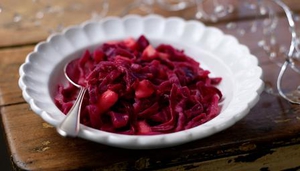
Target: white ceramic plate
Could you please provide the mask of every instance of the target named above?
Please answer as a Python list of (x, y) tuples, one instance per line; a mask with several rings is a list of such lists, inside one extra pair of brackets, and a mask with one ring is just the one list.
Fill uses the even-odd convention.
[(40, 116), (47, 122), (55, 126), (59, 124), (66, 116), (56, 107), (53, 100), (53, 95), (58, 82), (66, 81), (63, 75), (63, 67), (65, 63), (76, 57), (80, 56), (84, 49), (89, 49), (104, 42), (112, 40), (118, 40), (130, 37), (136, 38), (143, 34), (150, 40), (151, 44), (156, 45), (162, 43), (168, 43), (180, 49), (184, 49), (185, 53), (199, 61), (202, 67), (211, 71), (211, 76), (218, 76), (224, 78), (219, 86), (224, 96), (222, 111), (219, 115), (207, 123), (191, 129), (179, 132), (162, 135), (139, 136), (115, 134), (101, 131), (82, 125), (79, 133), (79, 137), (104, 144), (123, 148), (138, 149), (144, 149), (159, 148), (177, 145), (200, 139), (214, 134), (231, 126), (246, 115), (258, 100), (263, 88), (263, 81), (261, 80), (262, 70), (258, 65), (258, 59), (250, 54), (247, 47), (238, 43), (237, 39), (232, 36), (223, 34), (221, 30), (211, 27), (207, 27), (203, 24), (197, 21), (186, 21), (180, 18), (175, 17), (165, 18), (155, 15), (151, 15), (143, 17), (135, 15), (130, 15), (123, 18), (112, 17), (104, 19), (98, 22), (86, 22), (79, 26), (70, 27), (62, 33), (52, 35), (44, 42), (39, 43), (31, 53), (27, 57), (25, 62), (20, 68), (19, 72), (20, 74), (19, 85), (22, 90), (24, 99), (29, 103), (33, 111)]

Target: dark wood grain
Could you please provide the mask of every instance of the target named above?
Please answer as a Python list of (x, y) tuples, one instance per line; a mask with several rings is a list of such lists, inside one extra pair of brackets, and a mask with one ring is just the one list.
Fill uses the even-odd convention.
[[(226, 33), (235, 35), (240, 42), (248, 46), (250, 50), (258, 59), (264, 73), (263, 78), (266, 85), (265, 91), (261, 95), (259, 102), (253, 107), (247, 116), (231, 127), (210, 137), (175, 147), (152, 150), (128, 150), (111, 147), (77, 138), (73, 139), (60, 137), (53, 127), (44, 121), (30, 109), (29, 105), (23, 100), (20, 88), (18, 87), (19, 67), (24, 61), (27, 54), (34, 49), (34, 45), (39, 41), (45, 39), (48, 34), (39, 28), (18, 29), (0, 28), (0, 35), (3, 36), (0, 42), (0, 87), (0, 102), (1, 116), (13, 164), (16, 170), (140, 170), (148, 169), (183, 170), (195, 170), (199, 169), (212, 170), (223, 168), (225, 170), (266, 170), (272, 168), (276, 170), (299, 169), (300, 151), (300, 107), (290, 104), (277, 95), (275, 85), (279, 67), (274, 63), (270, 61), (265, 51), (257, 43), (264, 38), (260, 26), (257, 32), (251, 32), (249, 28), (253, 22), (250, 14), (244, 11), (239, 11), (223, 21), (234, 21), (237, 25), (237, 29), (228, 29), (225, 23), (210, 24), (222, 29)], [(276, 32), (278, 44), (288, 47), (290, 39), (285, 18), (281, 17), (279, 21), (279, 26)], [(289, 70), (284, 78), (286, 91), (295, 89), (300, 81), (299, 75)], [(122, 7), (130, 1), (111, 1), (115, 11), (109, 11), (110, 15), (119, 14)], [(288, 0), (287, 3), (295, 10), (300, 9), (298, 1)], [(175, 13), (190, 19), (192, 10)], [(176, 15), (174, 13), (167, 13), (157, 10), (156, 12), (166, 16)], [(74, 22), (78, 22), (83, 18), (70, 20), (70, 24)], [(238, 33), (238, 29), (246, 31), (242, 35)], [(264, 19), (259, 19), (258, 26), (262, 23)], [(27, 46), (19, 47), (22, 43)], [(27, 34), (34, 31), (35, 34)], [(290, 160), (283, 160), (290, 157)], [(19, 35), (26, 34), (26, 36)]]
[[(32, 50), (34, 46), (23, 47), (4, 50), (0, 52), (0, 65), (3, 72), (0, 73), (1, 81), (0, 87), (1, 107), (1, 114), (13, 162), (16, 168), (27, 170), (58, 170), (62, 168), (66, 170), (89, 169), (105, 169), (118, 170), (122, 169), (133, 170), (166, 168), (170, 167), (181, 166), (192, 163), (210, 161), (227, 157), (249, 154), (257, 154), (249, 158), (236, 158), (237, 162), (243, 161), (250, 162), (263, 156), (272, 154), (272, 149), (300, 144), (300, 107), (291, 105), (274, 93), (263, 92), (259, 101), (246, 117), (230, 128), (210, 137), (179, 146), (175, 147), (155, 150), (128, 150), (110, 147), (80, 139), (67, 139), (58, 135), (53, 127), (46, 123), (38, 116), (31, 111), (27, 103), (25, 103), (21, 96), (21, 92), (18, 86), (18, 68), (24, 61), (26, 54)], [(264, 79), (268, 88), (274, 88), (274, 85), (279, 67), (270, 61), (263, 49), (257, 46), (257, 41), (262, 36), (258, 33), (250, 33), (242, 36), (238, 36), (239, 41), (248, 45), (253, 53), (257, 56), (264, 71)], [(297, 76), (290, 71), (285, 78), (290, 84), (295, 83)], [(235, 31), (226, 29), (225, 25), (216, 25), (229, 34), (235, 34)], [(279, 39), (281, 43), (285, 43), (289, 40), (288, 36), (281, 35)], [(250, 22), (240, 22), (240, 28), (246, 28)], [(283, 31), (285, 26), (281, 25)]]
[(0, 65), (1, 70), (0, 75), (0, 106), (12, 105), (15, 104), (20, 103), (24, 103), (24, 100), (20, 91), (20, 89), (18, 85), (19, 72), (18, 71), (21, 64), (25, 62), (25, 58), (29, 52), (33, 50), (33, 46), (28, 46), (30, 47), (18, 48), (12, 48), (0, 51), (0, 57), (1, 55), (0, 62), (1, 60)]
[[(67, 170), (105, 168), (115, 168), (132, 170), (161, 168), (214, 159), (242, 154), (255, 153), (259, 153), (258, 158), (271, 153), (270, 149), (296, 144), (300, 143), (300, 119), (299, 109), (288, 104), (280, 99), (268, 94), (263, 93), (262, 98), (246, 117), (231, 128), (205, 139), (175, 147), (156, 150), (127, 150), (110, 147), (80, 139), (67, 139), (58, 135), (53, 127), (46, 123), (31, 111), (27, 104), (20, 104), (11, 106), (3, 107), (1, 111), (4, 125), (7, 132), (7, 136), (11, 151), (13, 160), (16, 167), (27, 170), (57, 170), (62, 168)], [(255, 159), (251, 158), (248, 162)], [(243, 160), (247, 161), (247, 157)]]

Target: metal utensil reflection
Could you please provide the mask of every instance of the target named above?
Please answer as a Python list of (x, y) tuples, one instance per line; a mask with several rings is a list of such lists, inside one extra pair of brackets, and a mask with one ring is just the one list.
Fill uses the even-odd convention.
[(284, 63), (282, 65), (279, 73), (277, 79), (277, 89), (281, 97), (282, 97), (292, 104), (300, 104), (300, 95), (299, 98), (292, 98), (286, 95), (287, 94), (283, 92), (281, 85), (283, 76), (289, 65), (292, 68), (297, 72), (299, 71), (295, 66), (293, 60), (293, 55), (296, 49), (297, 45), (297, 36), (295, 27), (295, 23), (293, 19), (292, 13), (288, 6), (280, 0), (274, 0), (284, 11), (286, 15), (288, 22), (292, 38), (291, 37), (291, 41), (288, 53)]
[(67, 68), (69, 64), (68, 62), (64, 67), (64, 74), (68, 81), (72, 84), (80, 89), (78, 96), (74, 103), (72, 107), (66, 115), (66, 116), (62, 122), (57, 126), (57, 132), (61, 135), (65, 137), (75, 137), (78, 135), (80, 128), (80, 115), (82, 102), (85, 94), (87, 90), (88, 89), (74, 82), (68, 74), (67, 72)]

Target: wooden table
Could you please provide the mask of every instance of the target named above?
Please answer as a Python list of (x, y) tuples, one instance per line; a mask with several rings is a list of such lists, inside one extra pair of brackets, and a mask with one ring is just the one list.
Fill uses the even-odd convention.
[[(24, 61), (27, 54), (32, 51), (36, 43), (45, 39), (49, 35), (44, 26), (51, 26), (57, 19), (51, 17), (44, 21), (42, 26), (34, 26), (29, 24), (9, 23), (0, 26), (0, 102), (2, 123), (4, 128), (13, 168), (17, 170), (154, 170), (158, 169), (165, 170), (203, 170), (207, 171), (222, 170), (238, 171), (247, 170), (288, 170), (293, 171), (300, 170), (300, 106), (292, 105), (281, 98), (275, 93), (275, 81), (280, 68), (269, 59), (265, 51), (256, 44), (263, 36), (260, 30), (252, 34), (247, 29), (254, 19), (254, 15), (246, 11), (240, 5), (240, 10), (219, 22), (210, 24), (220, 28), (226, 33), (236, 35), (240, 42), (250, 47), (252, 53), (257, 56), (263, 69), (266, 88), (259, 101), (246, 117), (230, 128), (210, 137), (175, 147), (152, 150), (129, 150), (110, 147), (81, 139), (70, 139), (59, 136), (54, 128), (45, 122), (30, 110), (29, 106), (22, 97), (21, 91), (18, 86), (18, 68)], [(287, 26), (283, 16), (279, 14), (278, 39), (279, 43), (288, 46), (290, 37), (287, 31)], [(5, 0), (0, 3), (12, 5), (18, 10), (26, 12), (33, 15), (36, 9), (29, 1), (22, 1), (23, 5), (13, 4), (15, 1)], [(122, 1), (111, 0), (108, 15), (119, 15), (124, 7), (131, 2), (130, 0)], [(298, 84), (300, 79), (299, 75), (289, 71), (285, 78), (285, 82), (288, 88), (292, 88)], [(189, 19), (194, 11), (190, 9), (178, 12), (166, 12), (155, 8), (155, 12), (159, 13), (165, 16), (179, 15)], [(82, 12), (79, 16), (76, 12), (65, 19), (66, 25), (82, 22), (87, 16)], [(244, 35), (238, 34), (236, 29), (228, 29), (228, 22), (237, 23), (238, 27), (247, 31)], [(286, 2), (296, 13), (300, 8), (298, 0), (287, 0)], [(262, 23), (263, 19), (257, 19), (258, 23)], [(96, 0), (89, 2), (96, 4)]]

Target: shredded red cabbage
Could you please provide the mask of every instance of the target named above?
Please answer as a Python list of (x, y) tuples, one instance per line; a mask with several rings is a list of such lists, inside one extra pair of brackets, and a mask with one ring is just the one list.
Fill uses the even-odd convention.
[[(209, 71), (201, 68), (198, 62), (184, 54), (184, 51), (176, 49), (170, 45), (162, 44), (155, 48), (151, 46), (146, 37), (142, 36), (135, 40), (131, 38), (121, 41), (111, 42), (105, 43), (97, 48), (92, 53), (86, 50), (82, 57), (75, 60), (67, 70), (78, 83), (87, 87), (88, 91), (84, 99), (80, 119), (81, 123), (92, 128), (115, 133), (135, 135), (151, 135), (175, 132), (195, 127), (204, 123), (210, 120), (219, 114), (221, 108), (218, 104), (223, 95), (217, 87), (215, 86), (221, 82), (221, 78), (209, 78)], [(55, 102), (59, 109), (64, 113), (68, 112), (77, 96), (79, 90), (70, 83), (68, 86), (58, 85), (58, 90), (55, 96)]]

